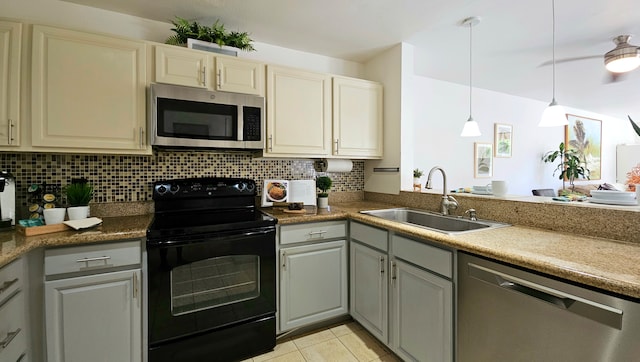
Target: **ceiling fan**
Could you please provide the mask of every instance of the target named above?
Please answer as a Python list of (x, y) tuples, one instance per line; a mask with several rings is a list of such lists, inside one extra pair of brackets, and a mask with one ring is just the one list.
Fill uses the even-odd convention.
[[(632, 35), (620, 35), (613, 38), (613, 41), (617, 46), (603, 55), (597, 55), (577, 57), (560, 59), (555, 61), (556, 64), (566, 62), (597, 58), (604, 58), (605, 69), (609, 72), (609, 81), (613, 82), (621, 80), (623, 74), (632, 71), (640, 66), (640, 47), (628, 43)], [(551, 65), (554, 61), (548, 61), (540, 65), (542, 66)]]

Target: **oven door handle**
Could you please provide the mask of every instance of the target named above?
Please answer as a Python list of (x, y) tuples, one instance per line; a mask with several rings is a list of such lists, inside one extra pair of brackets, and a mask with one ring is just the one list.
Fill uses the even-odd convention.
[(223, 239), (229, 241), (242, 239), (253, 236), (266, 235), (271, 233), (275, 233), (275, 227), (264, 227), (266, 228), (255, 229), (251, 229), (239, 232), (239, 231), (222, 233), (209, 236), (204, 236), (198, 235), (193, 238), (177, 239), (168, 238), (163, 240), (147, 241), (147, 246), (170, 247), (189, 244), (204, 240), (216, 240)]

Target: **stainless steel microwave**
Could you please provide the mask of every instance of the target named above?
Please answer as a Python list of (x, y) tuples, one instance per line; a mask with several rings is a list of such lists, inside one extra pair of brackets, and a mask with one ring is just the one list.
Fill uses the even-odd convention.
[(210, 91), (205, 89), (163, 84), (151, 84), (149, 94), (149, 111), (151, 127), (151, 146), (195, 148), (236, 149), (263, 149), (265, 145), (265, 101), (263, 97), (252, 95)]

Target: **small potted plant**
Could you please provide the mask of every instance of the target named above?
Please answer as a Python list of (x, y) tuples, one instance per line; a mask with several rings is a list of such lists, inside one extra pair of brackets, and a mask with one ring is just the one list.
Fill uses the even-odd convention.
[(420, 179), (422, 177), (423, 173), (423, 171), (417, 168), (413, 170), (413, 187), (414, 191), (419, 191), (421, 190), (421, 186)]
[(579, 155), (576, 150), (566, 148), (564, 142), (561, 142), (557, 150), (550, 151), (545, 154), (542, 159), (545, 163), (554, 163), (558, 157), (560, 161), (553, 173), (555, 177), (556, 172), (560, 171), (559, 179), (563, 181), (563, 190), (565, 190), (565, 180), (569, 181), (572, 193), (575, 187), (574, 183), (575, 179), (580, 178), (589, 179), (589, 169), (583, 166), (582, 167), (583, 161), (579, 159)]
[(316, 187), (322, 191), (318, 195), (317, 202), (319, 208), (328, 208), (328, 195), (327, 191), (331, 188), (332, 184), (332, 179), (328, 176), (320, 176), (316, 178)]
[(93, 196), (93, 186), (85, 179), (78, 180), (73, 180), (72, 183), (66, 186), (65, 191), (68, 205), (67, 212), (70, 220), (82, 219), (89, 217), (89, 203)]

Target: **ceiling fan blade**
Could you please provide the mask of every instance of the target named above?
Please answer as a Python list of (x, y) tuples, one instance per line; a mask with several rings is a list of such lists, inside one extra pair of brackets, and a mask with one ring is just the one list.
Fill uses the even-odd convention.
[(619, 82), (625, 80), (626, 76), (626, 73), (621, 73), (607, 72), (607, 74), (603, 83), (607, 84), (612, 83)]
[[(568, 58), (556, 59), (555, 62), (556, 64), (561, 63), (576, 61), (582, 60), (599, 58), (603, 58), (603, 56), (601, 55), (593, 55), (591, 56), (574, 57)], [(553, 64), (553, 60), (550, 60), (540, 64), (539, 67), (547, 66)]]

